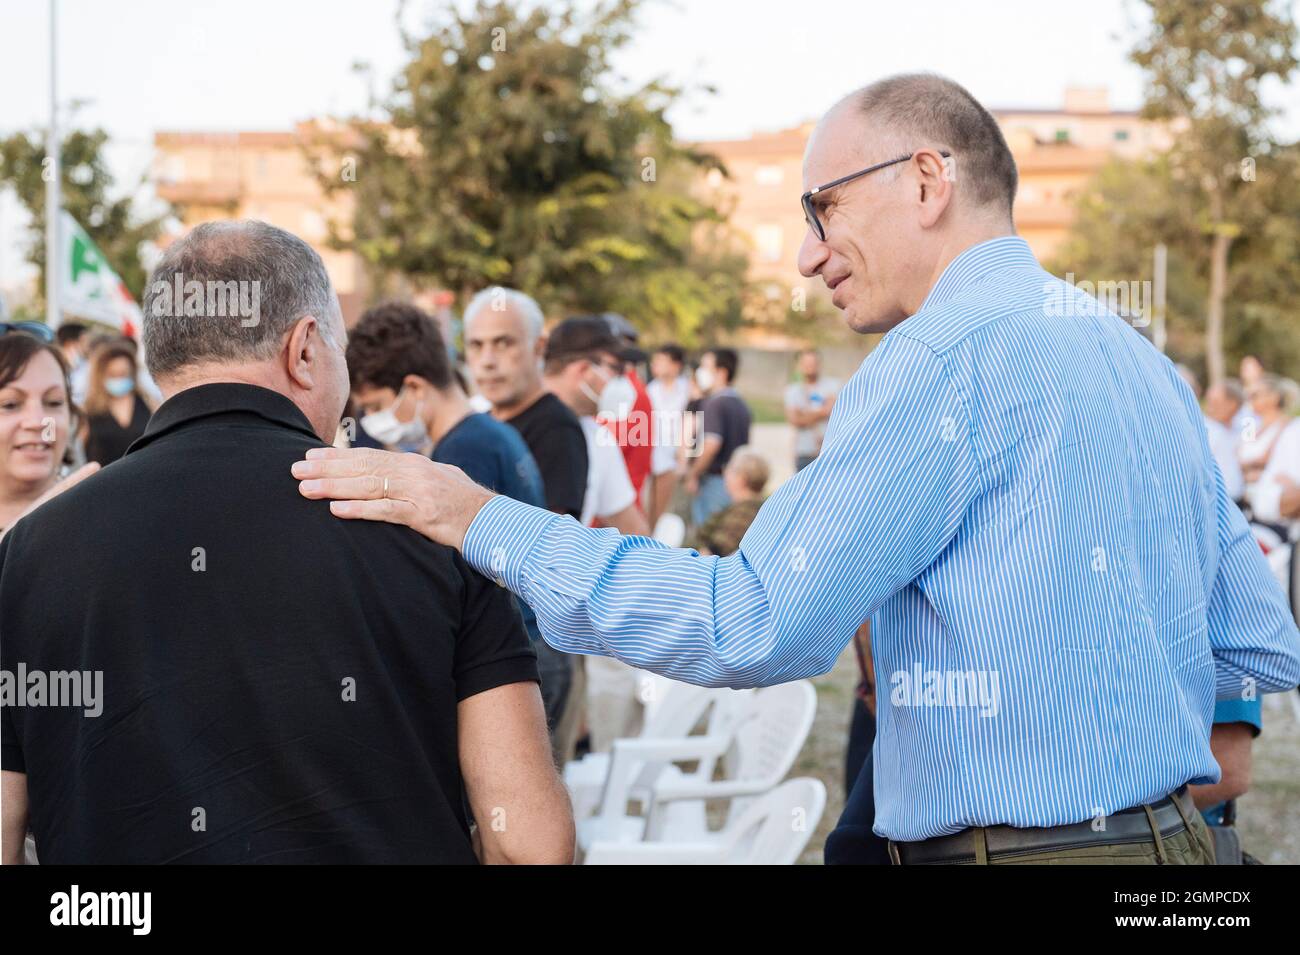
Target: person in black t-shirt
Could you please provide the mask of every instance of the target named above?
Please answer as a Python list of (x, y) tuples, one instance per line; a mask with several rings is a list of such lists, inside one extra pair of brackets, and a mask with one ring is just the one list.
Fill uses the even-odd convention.
[[(464, 311), (464, 338), (467, 364), (480, 394), (492, 404), (492, 415), (514, 427), (527, 443), (541, 473), (547, 509), (581, 520), (588, 479), (588, 453), (585, 435), (576, 415), (558, 398), (545, 390), (540, 371), (544, 353), (543, 318), (539, 305), (524, 293), (494, 286), (478, 293)], [(547, 702), (547, 710), (556, 760), (560, 765), (572, 757), (578, 729), (578, 707), (568, 706), (571, 699), (581, 699), (580, 672), (572, 656), (554, 649), (542, 639), (535, 642)]]
[[(290, 464), (334, 436), (347, 394), (346, 331), (320, 257), (297, 238), (260, 222), (202, 224), (166, 252), (148, 287), (143, 328), (150, 369), (167, 398), (126, 457), (20, 519), (0, 543), (0, 656), (7, 672), (82, 674), (59, 701), (4, 707), (0, 714), (3, 761), (3, 856), (16, 862), (28, 824), (43, 863), (570, 862), (574, 843), (573, 819), (548, 746), (535, 657), (509, 593), (471, 569), (458, 554), (399, 526), (337, 520), (327, 505), (301, 496)], [(259, 321), (175, 312), (161, 297), (181, 272), (187, 281), (251, 284), (261, 289)]]
[(83, 440), (87, 460), (107, 465), (121, 458), (133, 441), (143, 435), (152, 411), (139, 385), (137, 361), (134, 349), (126, 339), (105, 342), (93, 351), (84, 408), (86, 415)]

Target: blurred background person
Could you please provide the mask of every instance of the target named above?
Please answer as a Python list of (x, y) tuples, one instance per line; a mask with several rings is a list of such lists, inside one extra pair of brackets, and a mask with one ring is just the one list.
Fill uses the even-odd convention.
[(651, 402), (653, 424), (650, 489), (648, 504), (648, 523), (652, 529), (656, 527), (660, 516), (671, 507), (672, 497), (678, 483), (678, 457), (683, 445), (683, 416), (690, 398), (690, 384), (684, 373), (686, 355), (680, 345), (669, 343), (658, 347), (651, 355), (650, 368), (652, 379), (646, 388)]
[[(1267, 372), (1261, 360), (1253, 354), (1243, 356), (1239, 364), (1239, 378), (1243, 392), (1247, 396), (1262, 380)], [(1240, 437), (1248, 434), (1252, 439), (1258, 432), (1258, 417), (1247, 400), (1238, 411), (1233, 423), (1234, 430)]]
[(64, 322), (56, 331), (57, 341), (67, 367), (72, 388), (70, 400), (79, 405), (84, 401), (88, 381), (89, 367), (88, 359), (92, 338), (86, 325), (76, 322)]
[(795, 472), (799, 471), (812, 462), (820, 451), (827, 424), (841, 383), (835, 378), (822, 378), (820, 353), (810, 348), (800, 352), (797, 357), (797, 369), (799, 380), (790, 384), (785, 391), (784, 400), (786, 419), (794, 428)]
[(624, 534), (646, 535), (650, 532), (645, 517), (637, 507), (637, 496), (616, 438), (611, 431), (595, 419), (603, 391), (619, 378), (623, 363), (617, 356), (619, 345), (600, 318), (580, 317), (564, 320), (552, 330), (545, 346), (544, 385), (577, 416), (584, 434), (588, 463), (588, 476), (581, 523), (588, 525), (614, 527)]
[(436, 320), (412, 304), (392, 302), (366, 311), (349, 335), (347, 355), (352, 394), (359, 416), (359, 428), (388, 448), (403, 444), (422, 448), (433, 460), (462, 468), (475, 481), (495, 491), (540, 507), (545, 499), (540, 473), (529, 449), (517, 431), (489, 415), (474, 412), (452, 366)]
[(636, 506), (644, 512), (642, 505), (644, 488), (651, 473), (652, 459), (652, 401), (636, 367), (645, 362), (648, 356), (638, 346), (639, 333), (624, 316), (616, 313), (605, 313), (599, 316), (606, 324), (617, 343), (615, 357), (621, 365), (620, 373), (601, 390), (596, 420), (607, 427), (616, 440), (622, 452), (630, 481), (636, 494)]
[(739, 359), (735, 350), (728, 348), (713, 348), (703, 353), (695, 378), (704, 396), (701, 406), (700, 442), (697, 456), (688, 464), (684, 489), (693, 496), (692, 518), (695, 525), (701, 525), (730, 502), (722, 474), (736, 448), (748, 444), (752, 415), (747, 405), (735, 390), (734, 383), (738, 373)]
[(56, 483), (65, 465), (70, 464), (67, 454), (74, 418), (68, 367), (59, 348), (26, 334), (11, 332), (0, 337), (0, 445), (4, 450), (3, 468), (0, 472), (0, 530), (6, 529)]
[(770, 468), (763, 456), (750, 446), (742, 446), (734, 451), (723, 473), (723, 480), (731, 503), (715, 514), (693, 532), (687, 545), (704, 555), (729, 556), (735, 552), (763, 502), (765, 489), (770, 477)]
[(138, 378), (138, 366), (135, 349), (125, 339), (108, 342), (97, 347), (93, 353), (84, 408), (86, 419), (82, 431), (86, 459), (105, 466), (120, 459), (133, 442), (144, 433), (153, 409), (146, 400)]
[[(637, 495), (627, 471), (626, 463), (614, 435), (594, 418), (604, 392), (620, 375), (622, 363), (617, 354), (620, 344), (601, 317), (577, 317), (564, 320), (549, 333), (545, 354), (544, 379), (546, 387), (578, 416), (586, 440), (588, 475), (582, 524), (616, 528), (621, 534), (649, 535), (649, 525), (637, 505)], [(586, 689), (578, 698), (584, 700), (590, 750), (600, 752), (607, 750), (615, 739), (635, 734), (642, 707), (637, 697), (637, 670), (611, 657), (586, 656), (577, 658), (578, 684)]]
[[(526, 444), (540, 472), (547, 510), (579, 519), (583, 514), (588, 478), (587, 440), (576, 415), (559, 398), (547, 391), (542, 381), (541, 364), (546, 342), (542, 310), (530, 296), (513, 289), (490, 287), (473, 296), (463, 313), (463, 332), (467, 364), (479, 394), (490, 404), (492, 416), (516, 430)], [(552, 746), (556, 762), (562, 766), (574, 754), (581, 706), (569, 704), (584, 697), (577, 683), (581, 675), (575, 657), (552, 648), (544, 639), (535, 642), (548, 726), (552, 728)]]
[(1245, 401), (1240, 383), (1233, 379), (1225, 379), (1206, 390), (1204, 402), (1204, 413), (1211, 450), (1223, 476), (1227, 493), (1235, 501), (1241, 501), (1244, 490), (1244, 483), (1237, 454), (1239, 435), (1234, 423)]
[(1246, 429), (1238, 453), (1248, 497), (1261, 478), (1273, 457), (1277, 443), (1285, 431), (1294, 424), (1293, 414), (1300, 401), (1300, 389), (1295, 382), (1273, 375), (1264, 375), (1254, 384), (1247, 387), (1246, 394), (1258, 423), (1252, 436), (1250, 426)]

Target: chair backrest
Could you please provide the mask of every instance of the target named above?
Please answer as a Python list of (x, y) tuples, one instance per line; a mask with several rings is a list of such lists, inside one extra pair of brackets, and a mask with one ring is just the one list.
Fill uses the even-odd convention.
[[(791, 769), (810, 732), (816, 714), (817, 698), (815, 689), (809, 681), (801, 680), (756, 690), (736, 734), (735, 741), (725, 760), (727, 778), (762, 781), (767, 786), (776, 786)], [(747, 808), (752, 799), (733, 799), (728, 812), (728, 819), (734, 819)]]
[(750, 801), (745, 810), (726, 826), (722, 836), (726, 849), (726, 864), (790, 865), (795, 863), (814, 833), (824, 810), (826, 801), (826, 787), (815, 778), (798, 778), (787, 781), (765, 794)]

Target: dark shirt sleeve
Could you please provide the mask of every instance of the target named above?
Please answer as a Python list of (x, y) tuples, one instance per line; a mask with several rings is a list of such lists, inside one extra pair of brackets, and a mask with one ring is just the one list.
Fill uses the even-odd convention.
[(482, 576), (457, 556), (455, 560), (465, 582), (460, 631), (458, 635), (454, 676), (458, 701), (499, 686), (520, 682), (540, 682), (535, 653), (526, 634), (519, 612), (509, 591)]
[(543, 477), (547, 509), (560, 514), (567, 514), (580, 521), (586, 491), (588, 464), (586, 440), (580, 426), (571, 420), (559, 424), (533, 452)]
[(725, 403), (715, 397), (704, 401), (702, 408), (702, 434), (712, 434), (725, 440), (727, 432), (726, 412)]

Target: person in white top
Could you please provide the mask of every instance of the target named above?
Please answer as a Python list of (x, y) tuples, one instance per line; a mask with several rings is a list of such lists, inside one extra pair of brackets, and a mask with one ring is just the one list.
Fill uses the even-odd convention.
[(1300, 400), (1300, 388), (1294, 381), (1266, 375), (1251, 394), (1253, 406), (1261, 421), (1262, 430), (1251, 450), (1250, 464), (1242, 467), (1247, 476), (1247, 498), (1257, 521), (1276, 524), (1290, 523), (1290, 531), (1298, 530), (1295, 520), (1288, 522), (1283, 510), (1283, 496), (1289, 487), (1300, 483), (1300, 421), (1291, 416)]
[[(1248, 395), (1262, 380), (1266, 373), (1262, 363), (1255, 355), (1245, 355), (1239, 363), (1239, 380), (1243, 396)], [(1251, 405), (1244, 400), (1235, 414), (1231, 426), (1240, 441), (1248, 434), (1253, 438), (1260, 430), (1258, 417), (1252, 409)]]
[[(577, 415), (587, 439), (588, 481), (582, 516), (583, 524), (612, 527), (624, 534), (649, 536), (650, 528), (641, 510), (616, 437), (595, 420), (604, 389), (622, 374), (622, 363), (616, 355), (620, 346), (602, 319), (576, 317), (560, 323), (549, 335), (545, 353), (544, 380), (546, 387)], [(585, 656), (580, 658), (580, 681), (585, 679), (586, 722), (593, 752), (609, 750), (614, 739), (635, 735), (642, 711), (639, 696), (640, 672), (610, 656)]]
[(1204, 411), (1210, 448), (1222, 474), (1227, 495), (1231, 500), (1240, 501), (1244, 491), (1244, 483), (1237, 455), (1239, 432), (1235, 430), (1233, 422), (1244, 403), (1244, 395), (1239, 384), (1230, 378), (1209, 388), (1205, 393)]
[(653, 436), (650, 489), (648, 504), (648, 523), (652, 529), (657, 526), (658, 518), (668, 510), (679, 479), (680, 462), (678, 457), (683, 451), (683, 416), (690, 399), (690, 384), (685, 374), (685, 351), (677, 344), (667, 344), (655, 350), (651, 357), (652, 380), (646, 387), (652, 406)]
[(1273, 375), (1266, 375), (1247, 389), (1247, 397), (1258, 422), (1258, 428), (1247, 425), (1242, 434), (1238, 455), (1248, 496), (1252, 488), (1260, 479), (1270, 460), (1276, 443), (1285, 429), (1292, 421), (1292, 416), (1300, 400), (1300, 388), (1295, 382)]
[(795, 429), (794, 455), (796, 472), (805, 467), (819, 454), (826, 429), (840, 385), (837, 379), (822, 377), (820, 373), (820, 356), (815, 349), (806, 349), (799, 353), (797, 360), (800, 380), (787, 386), (784, 401), (787, 420)]

